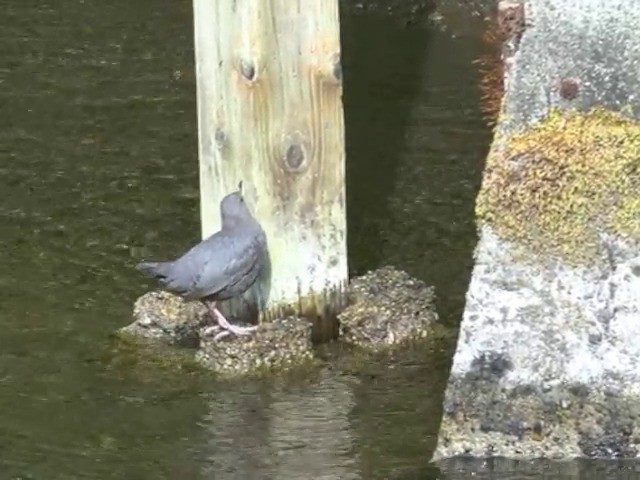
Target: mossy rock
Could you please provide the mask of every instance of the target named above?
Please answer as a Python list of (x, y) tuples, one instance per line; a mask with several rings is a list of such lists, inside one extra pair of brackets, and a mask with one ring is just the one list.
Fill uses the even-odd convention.
[(536, 252), (560, 258), (572, 264), (586, 264), (606, 258), (605, 234), (612, 234), (634, 243), (640, 242), (640, 123), (617, 113), (598, 108), (586, 112), (570, 111), (566, 112), (554, 111), (544, 120), (527, 130), (496, 140), (488, 158), (485, 177), (476, 208), (479, 219), (491, 225), (500, 236)]

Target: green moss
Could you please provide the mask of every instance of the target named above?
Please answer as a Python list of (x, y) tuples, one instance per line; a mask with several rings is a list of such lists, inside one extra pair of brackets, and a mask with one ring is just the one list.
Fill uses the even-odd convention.
[(602, 252), (601, 232), (613, 233), (635, 242), (640, 241), (640, 124), (619, 114), (601, 109), (595, 109), (587, 113), (554, 111), (543, 121), (524, 132), (496, 139), (488, 158), (485, 177), (476, 207), (477, 218), (491, 225), (500, 236), (541, 253), (559, 256), (574, 264), (596, 260)]

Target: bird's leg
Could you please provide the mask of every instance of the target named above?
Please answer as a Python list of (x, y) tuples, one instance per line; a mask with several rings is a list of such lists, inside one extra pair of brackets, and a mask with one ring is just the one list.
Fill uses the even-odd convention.
[(213, 311), (218, 321), (218, 324), (224, 329), (236, 335), (247, 335), (256, 330), (259, 327), (255, 326), (243, 327), (231, 324), (228, 321), (216, 307), (213, 307)]
[[(203, 304), (207, 307), (208, 312), (212, 320), (218, 323), (218, 318), (214, 311), (206, 300), (201, 300)], [(219, 332), (213, 338), (214, 342), (229, 335), (230, 335), (230, 331), (224, 329)], [(213, 327), (208, 327), (203, 334), (207, 335)]]
[(215, 302), (205, 302), (206, 305), (212, 317), (216, 320), (218, 324), (223, 330), (214, 337), (214, 341), (231, 333), (238, 336), (248, 335), (257, 329), (257, 326), (243, 327), (231, 324), (222, 314), (217, 308)]

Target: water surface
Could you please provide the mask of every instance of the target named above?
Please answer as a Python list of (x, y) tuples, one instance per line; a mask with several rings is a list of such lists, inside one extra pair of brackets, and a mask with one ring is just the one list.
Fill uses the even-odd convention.
[[(0, 194), (0, 478), (115, 478), (325, 479), (436, 478), (442, 475), (427, 463), (435, 443), (451, 345), (437, 345), (356, 368), (333, 361), (317, 372), (270, 381), (221, 382), (200, 373), (163, 367), (117, 350), (109, 334), (130, 321), (132, 301), (153, 285), (131, 269), (138, 257), (175, 255), (199, 239), (195, 89), (190, 1), (181, 0), (57, 0), (53, 2), (0, 0), (0, 47)], [(454, 328), (459, 320), (476, 241), (472, 207), (490, 138), (478, 107), (477, 73), (471, 63), (480, 53), (481, 22), (477, 17), (452, 9), (451, 26), (393, 19), (385, 12), (354, 8), (343, 15), (343, 52), (347, 141), (350, 270), (354, 274), (391, 263), (436, 286), (444, 323)], [(474, 470), (479, 478), (538, 478), (541, 466), (521, 471), (515, 463), (499, 464), (504, 473), (483, 462), (453, 462), (451, 478), (465, 478)], [(568, 473), (590, 471), (573, 463)]]

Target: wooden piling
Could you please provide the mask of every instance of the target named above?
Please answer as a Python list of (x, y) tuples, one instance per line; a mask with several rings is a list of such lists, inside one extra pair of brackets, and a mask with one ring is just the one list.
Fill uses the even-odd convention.
[(335, 335), (334, 314), (343, 307), (347, 278), (345, 180), (345, 158), (338, 0), (193, 0), (194, 11), (199, 145), (202, 234), (205, 238), (220, 227), (219, 201), (242, 181), (245, 199), (266, 232), (270, 255), (270, 272), (254, 294), (261, 306), (263, 321), (285, 313), (294, 312), (319, 321), (316, 333), (323, 337)]

